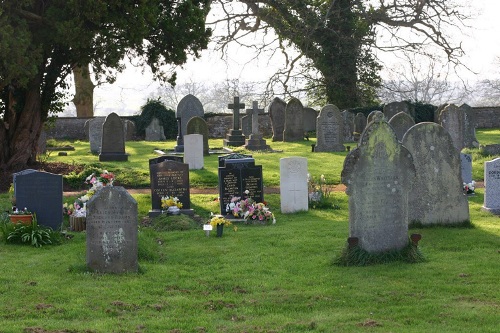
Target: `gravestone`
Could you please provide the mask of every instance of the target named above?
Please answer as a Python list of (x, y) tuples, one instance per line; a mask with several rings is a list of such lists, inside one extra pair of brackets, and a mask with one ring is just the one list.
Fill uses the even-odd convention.
[(399, 143), (392, 128), (384, 119), (382, 112), (378, 112), (374, 119), (363, 132), (358, 146), (348, 154), (345, 160), (341, 176), (343, 184), (347, 187), (346, 192), (349, 197), (349, 237), (358, 239), (360, 248), (372, 253), (403, 249), (408, 243), (408, 198), (415, 172), (411, 155), (406, 148)]
[(226, 136), (226, 139), (223, 140), (223, 144), (225, 147), (230, 146), (241, 146), (245, 144), (245, 137), (242, 133), (242, 131), (240, 128), (239, 114), (240, 110), (244, 108), (245, 104), (239, 102), (239, 97), (234, 97), (234, 103), (228, 105), (228, 109), (231, 109), (233, 112), (233, 127)]
[[(219, 184), (219, 191), (220, 211), (222, 215), (227, 215), (226, 207), (231, 201), (232, 197), (250, 198), (256, 202), (264, 202), (264, 196), (262, 170), (262, 166), (255, 165), (255, 161), (250, 155), (230, 154), (229, 155), (219, 156), (219, 166), (218, 170)], [(245, 191), (250, 191), (246, 195)]]
[(136, 127), (134, 122), (127, 119), (124, 119), (123, 122), (124, 125), (125, 141), (131, 141), (136, 139)]
[(472, 155), (470, 154), (460, 153), (461, 169), (462, 182), (468, 184), (472, 182)]
[(307, 175), (308, 171), (307, 158), (301, 157), (280, 158), (280, 197), (281, 213), (292, 213), (300, 211), (308, 211), (308, 186)]
[(138, 268), (138, 212), (137, 203), (131, 195), (122, 187), (106, 186), (95, 193), (87, 203), (86, 230), (86, 260), (88, 268), (94, 271), (104, 273), (118, 273), (137, 272)]
[[(381, 112), (377, 110), (376, 110), (372, 110), (374, 111), (371, 111), (366, 119), (366, 125), (367, 125), (372, 122), (376, 114), (377, 116), (378, 112)], [(385, 117), (385, 115), (384, 114), (384, 120), (388, 120), (389, 119)]]
[(17, 176), (22, 175), (28, 174), (30, 173), (37, 172), (37, 170), (31, 169), (26, 169), (24, 170), (23, 170), (13, 174), (13, 182), (14, 192), (14, 196), (16, 195), (17, 181), (16, 182)]
[(304, 138), (303, 107), (301, 101), (293, 97), (288, 103), (285, 110), (285, 122), (283, 134), (283, 142), (289, 142), (302, 141)]
[(187, 126), (187, 130), (186, 135), (193, 134), (201, 134), (203, 137), (203, 155), (208, 156), (209, 154), (209, 133), (208, 126), (205, 120), (201, 117), (195, 116), (197, 117), (192, 117), (188, 122)]
[(187, 132), (187, 124), (190, 119), (195, 116), (202, 117), (204, 116), (204, 111), (203, 106), (199, 99), (192, 94), (188, 94), (182, 98), (177, 107), (176, 111), (175, 116), (178, 122), (178, 128), (177, 145), (173, 148), (177, 152), (183, 152), (183, 137)]
[(158, 157), (150, 159), (149, 160), (149, 165), (160, 163), (164, 161), (173, 161), (183, 163), (183, 156), (177, 155), (163, 155)]
[(155, 117), (153, 117), (153, 118), (148, 126), (146, 127), (145, 132), (145, 141), (165, 141), (166, 139), (163, 126), (160, 123), (159, 119)]
[(193, 213), (190, 207), (190, 197), (189, 174), (189, 165), (184, 163), (168, 160), (157, 163), (150, 163), (149, 167), (150, 171), (151, 197), (152, 205), (152, 209), (149, 213), (150, 218), (161, 214), (162, 209), (161, 204), (161, 198), (165, 196), (173, 197), (177, 197), (182, 204), (181, 212), (190, 215)]
[(448, 132), (452, 139), (453, 145), (459, 153), (464, 147), (465, 118), (465, 111), (453, 104), (449, 104), (443, 109), (439, 115), (439, 124)]
[(317, 119), (316, 132), (317, 142), (314, 151), (317, 152), (338, 152), (345, 151), (345, 148), (343, 144), (343, 136), (344, 132), (343, 127), (343, 118), (338, 108), (335, 105), (329, 104), (322, 108)]
[(312, 132), (316, 131), (316, 123), (319, 113), (315, 110), (313, 108), (305, 107), (303, 110), (303, 126), (304, 132)]
[(252, 127), (252, 132), (249, 137), (244, 146), (247, 150), (256, 151), (261, 151), (268, 150), (271, 148), (266, 144), (266, 140), (264, 140), (262, 135), (259, 130), (259, 126), (258, 119), (259, 115), (264, 110), (258, 108), (258, 102), (253, 100), (252, 109), (247, 109), (247, 113), (251, 116)]
[(204, 167), (203, 148), (203, 135), (199, 134), (190, 134), (184, 136), (184, 163), (188, 164), (190, 170), (199, 170)]
[(353, 113), (347, 110), (342, 111), (344, 134), (344, 142), (353, 142), (354, 140), (354, 134), (353, 136), (354, 130), (354, 117), (355, 117)]
[(62, 175), (55, 174), (44, 172), (24, 170), (23, 174), (17, 173), (15, 177), (15, 190), (16, 206), (20, 209), (26, 208), (30, 211), (36, 213), (38, 223), (51, 228), (57, 230), (61, 227), (63, 220), (63, 209), (62, 205), (63, 199), (63, 179)]
[(353, 134), (355, 142), (356, 141), (358, 141), (367, 124), (367, 120), (365, 115), (364, 114), (360, 112), (355, 115), (354, 122), (354, 130)]
[(125, 153), (125, 140), (123, 126), (122, 122), (119, 116), (115, 113), (112, 113), (107, 116), (105, 121), (102, 126), (102, 130), (101, 151), (99, 155), (99, 161), (128, 161), (128, 154)]
[(445, 103), (438, 106), (434, 111), (434, 121), (435, 123), (439, 123), (439, 116), (442, 110), (449, 105)]
[(407, 131), (410, 128), (415, 125), (415, 123), (412, 117), (407, 113), (403, 112), (399, 112), (391, 118), (390, 117), (389, 123), (392, 127), (399, 141), (402, 141), (402, 139), (404, 135)]
[(241, 118), (241, 127), (243, 135), (247, 138), (252, 134), (252, 118), (251, 114), (247, 114)]
[(484, 203), (482, 209), (496, 215), (500, 215), (500, 157), (490, 161), (485, 162), (484, 167), (484, 185), (485, 189), (484, 196)]
[(279, 98), (275, 97), (270, 104), (268, 108), (268, 112), (271, 120), (271, 124), (273, 133), (272, 140), (273, 142), (278, 141), (283, 141), (283, 135), (285, 120), (286, 102)]
[(407, 102), (403, 101), (399, 102), (393, 102), (389, 103), (384, 106), (383, 111), (384, 114), (386, 119), (390, 120), (392, 117), (400, 112), (404, 112), (412, 117), (412, 113), (410, 107), (410, 106)]
[(460, 154), (454, 147), (449, 133), (440, 125), (429, 122), (423, 122), (417, 124), (409, 129), (402, 140), (402, 144), (409, 150), (413, 157), (416, 171), (416, 179), (410, 195), (410, 207), (409, 218), (410, 222), (417, 222), (423, 225), (449, 225), (460, 224), (470, 219), (467, 197), (463, 192), (463, 186), (460, 167)]
[(99, 154), (101, 150), (102, 132), (102, 127), (104, 122), (106, 118), (104, 117), (96, 117), (85, 122), (88, 123), (88, 138), (89, 136), (90, 149), (93, 154)]
[(476, 137), (476, 127), (477, 125), (474, 112), (470, 106), (466, 104), (464, 104), (459, 107), (464, 111), (464, 126), (463, 143), (465, 148), (479, 148), (479, 143)]

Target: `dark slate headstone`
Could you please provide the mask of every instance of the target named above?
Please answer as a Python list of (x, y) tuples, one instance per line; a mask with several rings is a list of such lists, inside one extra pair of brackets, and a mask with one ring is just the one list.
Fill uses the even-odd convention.
[(14, 193), (14, 197), (16, 193), (16, 180), (17, 176), (22, 175), (28, 174), (30, 173), (37, 172), (37, 170), (31, 169), (27, 169), (23, 170), (13, 174), (13, 179)]
[(278, 141), (283, 141), (283, 135), (285, 120), (285, 116), (286, 102), (279, 98), (275, 97), (268, 107), (268, 112), (271, 120), (271, 124), (273, 133), (272, 140), (273, 142)]
[(196, 116), (200, 117), (204, 117), (204, 111), (203, 106), (199, 99), (191, 94), (189, 94), (182, 98), (177, 107), (175, 115), (180, 123), (178, 130), (178, 143), (176, 147), (175, 146), (175, 151), (180, 152), (184, 151), (182, 146), (183, 144), (182, 136), (187, 134), (187, 125), (190, 119)]
[(304, 138), (303, 107), (302, 103), (297, 98), (292, 98), (287, 104), (285, 111), (285, 122), (283, 136), (283, 141), (286, 142), (302, 141)]
[(119, 116), (115, 113), (112, 113), (107, 116), (105, 121), (102, 126), (102, 132), (101, 151), (99, 155), (99, 161), (128, 161), (128, 154), (125, 153), (125, 138), (124, 133), (123, 124)]
[(343, 127), (343, 118), (338, 108), (335, 105), (329, 104), (322, 108), (318, 117), (317, 118), (316, 132), (317, 142), (314, 151), (317, 152), (338, 152), (345, 151), (345, 148), (343, 144), (343, 136), (344, 132)]
[(309, 107), (305, 107), (303, 111), (303, 126), (304, 132), (316, 131), (316, 121), (319, 114), (318, 111), (314, 110), (314, 109)]
[(347, 188), (346, 192), (349, 196), (349, 237), (357, 238), (362, 249), (372, 253), (383, 252), (401, 249), (408, 244), (408, 197), (415, 174), (412, 158), (407, 149), (399, 143), (391, 127), (383, 118), (383, 113), (379, 113), (363, 132), (358, 147), (350, 152), (345, 159), (341, 177), (343, 183)]
[(23, 174), (17, 174), (15, 178), (16, 189), (15, 194), (17, 207), (21, 209), (25, 207), (30, 211), (35, 212), (39, 224), (50, 227), (55, 230), (61, 227), (63, 220), (63, 209), (62, 205), (63, 199), (63, 176), (45, 172), (36, 171)]
[(95, 193), (87, 203), (86, 230), (86, 258), (87, 266), (93, 271), (105, 273), (118, 273), (137, 272), (138, 268), (138, 212), (137, 203), (131, 195), (122, 187), (106, 186)]
[(470, 154), (460, 153), (461, 166), (461, 170), (462, 182), (468, 184), (472, 182), (472, 155)]
[(209, 139), (209, 133), (208, 126), (205, 120), (201, 117), (196, 116), (191, 118), (188, 122), (187, 127), (187, 131), (184, 135), (195, 134), (199, 134), (203, 135), (203, 155), (208, 156), (209, 154), (209, 143), (208, 145)]
[(249, 159), (250, 162), (254, 162), (252, 155), (243, 154), (237, 153), (232, 153), (230, 154), (218, 156), (218, 167), (224, 167), (226, 163), (227, 160), (236, 160)]
[(177, 197), (183, 205), (182, 210), (190, 210), (190, 197), (189, 174), (189, 164), (167, 160), (162, 162), (154, 164), (150, 164), (150, 176), (152, 205), (152, 210), (157, 211), (162, 209), (161, 204), (161, 198), (164, 196)]
[(389, 123), (392, 127), (399, 141), (402, 141), (402, 139), (404, 135), (408, 130), (410, 128), (415, 125), (415, 122), (412, 117), (408, 114), (404, 112), (399, 112), (391, 118), (390, 117)]

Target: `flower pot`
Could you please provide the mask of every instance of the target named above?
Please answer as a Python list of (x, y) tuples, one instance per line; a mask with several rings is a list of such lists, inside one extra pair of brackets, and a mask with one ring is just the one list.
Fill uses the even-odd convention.
[(86, 230), (86, 217), (80, 217), (70, 216), (69, 221), (70, 219), (70, 229), (77, 232)]
[(224, 224), (218, 224), (216, 228), (216, 237), (222, 237), (224, 228)]
[(30, 225), (32, 222), (32, 215), (20, 215), (12, 214), (14, 215), (9, 215), (10, 221), (13, 223), (20, 223), (26, 225)]

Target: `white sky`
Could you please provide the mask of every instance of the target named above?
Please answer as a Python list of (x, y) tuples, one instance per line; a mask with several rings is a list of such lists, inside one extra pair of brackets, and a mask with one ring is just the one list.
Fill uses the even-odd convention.
[[(461, 76), (471, 80), (486, 78), (492, 78), (500, 76), (500, 65), (495, 65), (495, 58), (500, 56), (500, 43), (498, 38), (500, 33), (500, 24), (498, 17), (500, 10), (500, 0), (467, 1), (478, 12), (478, 17), (470, 23), (474, 28), (465, 32), (456, 39), (462, 41), (466, 56), (461, 60), (478, 75), (477, 76), (464, 70), (460, 72)], [(268, 64), (266, 59), (260, 58), (250, 64), (244, 65), (252, 56), (249, 50), (232, 50), (231, 59), (227, 62), (220, 59), (220, 55), (210, 51), (204, 51), (201, 58), (194, 61), (190, 60), (183, 68), (177, 71), (178, 76), (177, 83), (180, 84), (194, 80), (202, 82), (220, 82), (226, 79), (239, 78), (245, 81), (265, 81), (274, 73), (272, 64)], [(134, 68), (130, 66), (118, 76), (117, 81), (112, 85), (107, 84), (97, 87), (94, 92), (95, 115), (106, 115), (113, 112), (123, 115), (135, 114), (157, 88), (160, 84), (152, 81), (151, 71)], [(74, 106), (70, 105), (65, 115), (75, 115)]]

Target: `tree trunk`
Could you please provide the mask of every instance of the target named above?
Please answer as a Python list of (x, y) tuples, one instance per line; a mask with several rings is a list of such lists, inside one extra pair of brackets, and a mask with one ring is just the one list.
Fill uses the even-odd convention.
[(93, 117), (93, 91), (95, 86), (90, 78), (89, 65), (88, 65), (74, 67), (73, 70), (75, 86), (75, 95), (73, 99), (73, 102), (76, 108), (77, 117)]

